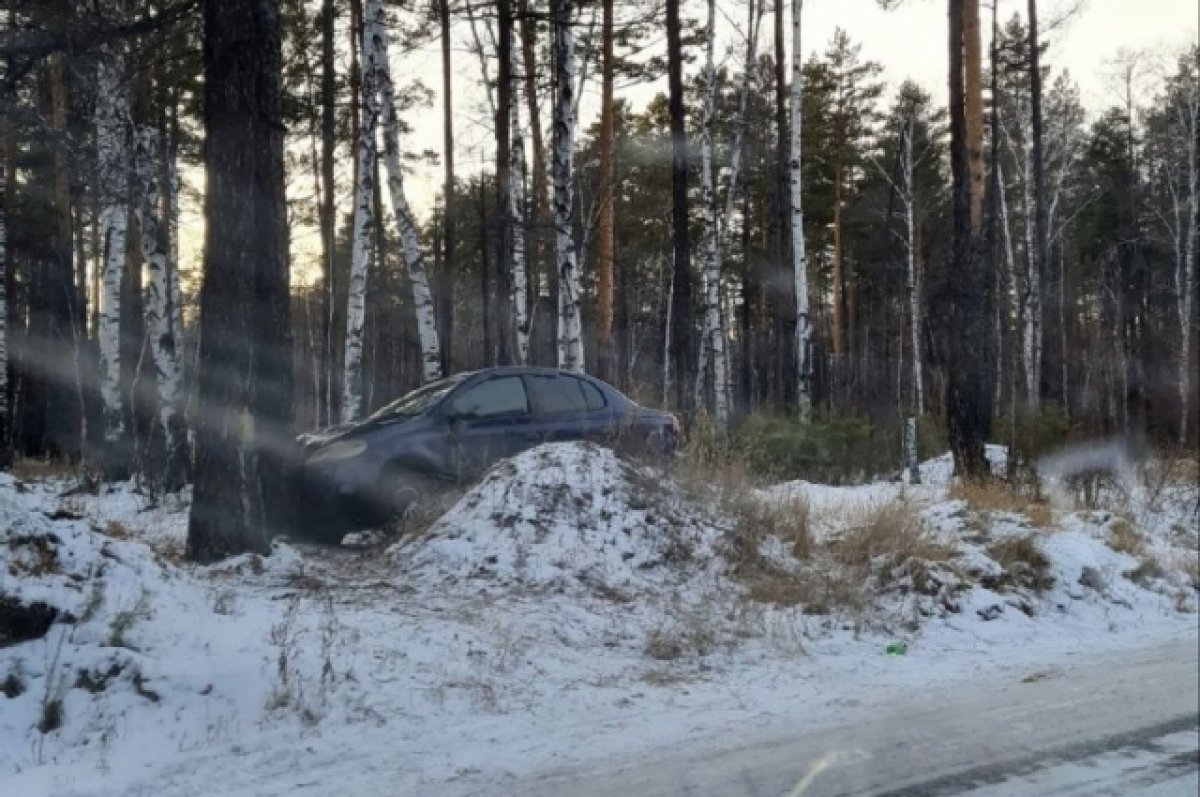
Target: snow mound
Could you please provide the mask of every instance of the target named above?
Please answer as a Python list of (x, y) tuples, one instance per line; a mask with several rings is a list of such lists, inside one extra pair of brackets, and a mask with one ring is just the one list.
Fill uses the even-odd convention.
[(592, 593), (620, 601), (674, 587), (698, 578), (716, 578), (724, 568), (715, 548), (721, 531), (657, 471), (624, 463), (611, 451), (590, 443), (543, 444), (498, 465), (478, 485), (468, 492), (419, 539), (397, 543), (389, 553), (410, 570), (436, 582), (458, 584), (483, 592), (521, 588), (545, 593)]

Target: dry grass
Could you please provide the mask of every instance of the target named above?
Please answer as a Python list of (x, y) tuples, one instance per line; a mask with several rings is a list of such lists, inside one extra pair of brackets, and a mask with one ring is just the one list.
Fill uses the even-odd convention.
[(946, 561), (957, 553), (953, 547), (937, 540), (930, 534), (916, 507), (908, 501), (898, 500), (872, 507), (866, 511), (861, 521), (853, 526), (844, 534), (829, 543), (830, 550), (835, 560), (846, 566), (867, 570), (876, 558), (883, 556), (897, 563), (913, 558), (929, 561)]
[(769, 499), (748, 491), (732, 494), (724, 507), (734, 520), (735, 526), (730, 538), (731, 560), (737, 568), (757, 566), (763, 541), (770, 537), (776, 537), (796, 559), (807, 559), (812, 551), (811, 510), (807, 501), (802, 498)]
[(960, 480), (953, 483), (949, 494), (951, 498), (963, 500), (970, 510), (978, 512), (1004, 512), (1024, 515), (1034, 528), (1046, 528), (1053, 524), (1053, 511), (1045, 501), (1031, 499), (1016, 490), (1008, 483), (997, 480)]
[(1004, 574), (994, 586), (1000, 587), (1015, 586), (1029, 589), (1040, 594), (1053, 586), (1054, 580), (1050, 572), (1052, 563), (1041, 549), (1034, 534), (1026, 534), (1018, 536), (1011, 536), (997, 542), (988, 548), (988, 555), (1003, 568)]
[(1140, 557), (1145, 551), (1145, 542), (1142, 536), (1138, 533), (1129, 519), (1121, 517), (1114, 521), (1109, 528), (1105, 543), (1115, 551), (1128, 554), (1135, 557)]
[(17, 479), (21, 481), (39, 481), (58, 478), (73, 478), (79, 474), (77, 466), (67, 461), (54, 459), (26, 458), (22, 457), (15, 460), (8, 470)]
[(1144, 587), (1157, 580), (1162, 578), (1168, 573), (1156, 556), (1148, 554), (1139, 558), (1138, 565), (1133, 569), (1126, 571), (1123, 575), (1132, 582)]

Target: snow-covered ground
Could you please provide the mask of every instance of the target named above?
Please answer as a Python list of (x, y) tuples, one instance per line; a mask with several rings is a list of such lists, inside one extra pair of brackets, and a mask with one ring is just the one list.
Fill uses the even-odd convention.
[[(207, 568), (182, 562), (187, 495), (151, 500), (123, 484), (89, 496), (58, 480), (24, 484), (0, 474), (0, 610), (40, 603), (56, 614), (46, 634), (25, 641), (0, 640), (0, 794), (497, 794), (530, 773), (591, 763), (775, 725), (801, 716), (834, 722), (842, 712), (895, 694), (994, 674), (1043, 672), (1074, 653), (1134, 649), (1163, 639), (1196, 636), (1195, 486), (1129, 477), (1114, 506), (1078, 512), (1060, 495), (1046, 525), (1036, 528), (1021, 511), (981, 511), (951, 496), (948, 456), (922, 464), (922, 486), (883, 483), (839, 488), (796, 482), (750, 494), (759, 502), (808, 507), (816, 548), (803, 563), (766, 533), (761, 552), (783, 575), (804, 578), (878, 507), (903, 505), (930, 538), (953, 551), (944, 562), (872, 556), (853, 604), (821, 606), (754, 601), (729, 545), (738, 521), (726, 505), (593, 445), (559, 444), (537, 448), (497, 467), (426, 531), (387, 548), (329, 549), (277, 541), (271, 557), (246, 556)], [(1049, 561), (1038, 591), (1023, 565), (999, 556), (997, 542), (1030, 539)], [(1134, 556), (1109, 546), (1121, 523), (1137, 532)], [(907, 643), (906, 656), (884, 655), (892, 642)], [(1003, 449), (988, 452), (1001, 466)]]

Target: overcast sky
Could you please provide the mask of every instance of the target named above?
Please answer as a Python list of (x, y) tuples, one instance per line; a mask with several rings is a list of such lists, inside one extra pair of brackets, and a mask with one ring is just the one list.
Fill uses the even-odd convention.
[[(1039, 14), (1049, 49), (1045, 64), (1056, 70), (1067, 69), (1080, 86), (1083, 103), (1093, 113), (1117, 100), (1111, 62), (1122, 49), (1145, 51), (1162, 62), (1197, 40), (1199, 0), (1039, 0)], [(880, 10), (877, 0), (805, 0), (802, 25), (806, 52), (823, 51), (838, 26), (846, 30), (852, 41), (862, 45), (862, 57), (880, 62), (891, 87), (910, 77), (944, 102), (947, 83), (947, 3), (943, 0), (905, 0), (893, 11)], [(460, 113), (456, 114), (457, 161), (463, 171), (493, 164), (494, 137), (486, 114), (482, 112), (478, 61), (462, 49), (456, 51), (455, 86)], [(437, 43), (406, 56), (397, 74), (421, 74), (436, 96), (432, 112), (409, 115), (411, 149), (441, 151), (440, 49)], [(425, 214), (440, 184), (440, 168), (420, 169), (411, 181), (414, 205)], [(720, 52), (733, 38), (727, 19), (742, 23), (745, 14), (743, 0), (718, 0), (718, 27), (726, 29)], [(586, 127), (598, 112), (597, 81), (590, 81), (582, 112), (581, 127)], [(665, 88), (665, 81), (623, 92), (637, 107)], [(1017, 12), (1024, 18), (1028, 0), (999, 0), (1001, 22)], [(990, 34), (990, 1), (980, 0), (985, 21), (985, 53)], [(760, 42), (761, 50), (771, 46), (770, 19), (766, 20)], [(698, 18), (703, 11), (703, 2), (686, 0), (688, 10)], [(463, 45), (469, 38), (469, 28), (462, 28)], [(699, 59), (691, 68), (700, 69)], [(786, 40), (790, 48), (790, 28)]]
[[(1039, 0), (1039, 14), (1049, 49), (1044, 63), (1055, 71), (1067, 69), (1080, 87), (1083, 104), (1093, 114), (1119, 100), (1112, 62), (1123, 50), (1146, 52), (1142, 102), (1148, 101), (1155, 72), (1171, 69), (1173, 59), (1197, 38), (1200, 0)], [(862, 56), (884, 65), (884, 77), (892, 88), (911, 77), (944, 103), (947, 83), (947, 4), (945, 0), (905, 0), (893, 11), (880, 10), (877, 0), (805, 0), (803, 23), (804, 50), (808, 53), (823, 51), (839, 25), (862, 47)], [(455, 30), (454, 67), (456, 166), (460, 176), (494, 164), (494, 136), (485, 106), (478, 59), (467, 50), (471, 30), (464, 23)], [(436, 39), (420, 49), (402, 54), (392, 48), (392, 73), (400, 84), (418, 75), (433, 93), (433, 106), (408, 112), (404, 118), (413, 131), (400, 145), (407, 150), (441, 153), (442, 137), (440, 44)], [(442, 182), (440, 165), (418, 165), (406, 182), (410, 201), (419, 217), (426, 218)], [(316, 274), (308, 266), (317, 259), (319, 232), (297, 225), (292, 228), (293, 259), (297, 280), (306, 281)], [(183, 261), (186, 268), (200, 265), (200, 207), (184, 207)], [(742, 25), (745, 12), (744, 0), (718, 0), (719, 54), (737, 38), (729, 19)], [(598, 115), (598, 81), (592, 80), (584, 93), (579, 129), (585, 129)], [(620, 91), (637, 109), (666, 87), (665, 80)], [(1001, 21), (1018, 12), (1024, 17), (1027, 0), (999, 0)], [(350, 170), (349, 148), (341, 148), (339, 189), (347, 188)], [(685, 0), (685, 11), (698, 19), (704, 10), (702, 0)], [(985, 21), (985, 49), (990, 38), (990, 1), (980, 0)], [(302, 175), (293, 179), (292, 190), (308, 194), (311, 180)], [(772, 47), (771, 20), (766, 19), (759, 49)], [(187, 180), (198, 188), (204, 179), (197, 169)], [(339, 208), (350, 207), (350, 196), (339, 196)], [(700, 54), (691, 69), (700, 69)]]

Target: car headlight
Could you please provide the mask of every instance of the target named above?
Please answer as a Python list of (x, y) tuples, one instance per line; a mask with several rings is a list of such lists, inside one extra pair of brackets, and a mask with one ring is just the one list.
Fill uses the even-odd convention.
[(310, 464), (339, 461), (353, 458), (364, 452), (368, 445), (364, 442), (359, 440), (335, 442), (320, 449), (307, 459)]

